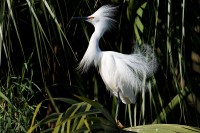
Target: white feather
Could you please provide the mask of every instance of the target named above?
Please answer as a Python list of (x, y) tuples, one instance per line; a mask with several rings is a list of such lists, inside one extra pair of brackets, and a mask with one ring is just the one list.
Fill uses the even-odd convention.
[(117, 22), (113, 18), (117, 8), (110, 6), (104, 6), (99, 9), (93, 14), (88, 17), (87, 21), (93, 24), (95, 28), (95, 30), (91, 37), (87, 50), (78, 67), (82, 72), (86, 72), (90, 66), (94, 65), (98, 69), (101, 76), (107, 88), (113, 95), (118, 96), (117, 94), (119, 91), (120, 98), (123, 103), (127, 104), (131, 103), (135, 103), (136, 100), (134, 92), (138, 91), (142, 91), (146, 86), (145, 82), (147, 77), (151, 76), (156, 70), (157, 66), (157, 63), (155, 55), (152, 49), (147, 45), (143, 45), (142, 49), (136, 46), (134, 53), (128, 55), (111, 51), (106, 51), (102, 52), (99, 47), (99, 40), (102, 36), (104, 32), (112, 27), (114, 22)]

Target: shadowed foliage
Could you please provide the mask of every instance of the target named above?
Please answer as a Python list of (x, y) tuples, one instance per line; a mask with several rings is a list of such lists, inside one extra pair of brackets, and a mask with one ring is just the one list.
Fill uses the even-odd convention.
[(142, 131), (147, 132), (157, 129), (164, 132), (167, 126), (173, 132), (185, 132), (189, 131), (198, 132), (200, 129), (192, 127), (199, 127), (200, 109), (199, 93), (200, 83), (200, 16), (199, 12), (200, 2), (191, 0), (171, 1), (172, 0), (165, 1), (155, 0), (151, 1), (139, 0), (111, 0), (107, 1), (101, 0), (97, 1), (93, 0), (67, 0), (63, 1), (57, 0), (20, 0), (16, 1), (12, 0), (0, 0), (0, 109), (0, 126), (1, 132), (92, 132), (124, 132), (129, 129), (122, 130), (116, 123), (114, 119), (117, 101), (117, 98), (110, 95), (97, 71), (92, 67), (88, 73), (82, 74), (76, 71), (79, 62), (82, 58), (87, 48), (90, 37), (94, 30), (92, 25), (82, 21), (72, 20), (73, 16), (88, 16), (94, 12), (103, 5), (108, 4), (119, 7), (115, 18), (118, 22), (116, 26), (104, 35), (100, 42), (100, 48), (106, 51), (110, 50), (120, 52), (127, 54), (133, 52), (135, 44), (141, 45), (146, 44), (151, 45), (157, 56), (158, 62), (158, 67), (157, 71), (153, 77), (149, 79), (150, 82), (148, 92), (144, 92), (137, 94), (137, 103), (129, 105), (121, 104), (119, 119), (122, 124), (127, 127), (136, 132)]

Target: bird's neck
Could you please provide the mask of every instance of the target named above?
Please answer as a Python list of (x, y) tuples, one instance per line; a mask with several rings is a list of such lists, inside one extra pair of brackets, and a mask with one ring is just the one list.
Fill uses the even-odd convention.
[(93, 33), (89, 42), (89, 44), (88, 48), (86, 52), (86, 55), (87, 53), (89, 57), (90, 56), (91, 63), (92, 61), (97, 68), (99, 58), (101, 51), (101, 49), (99, 47), (99, 41), (102, 36), (101, 32), (99, 32), (99, 31), (95, 29), (94, 33)]
[(79, 65), (79, 68), (82, 68), (83, 71), (87, 71), (88, 69), (91, 65), (95, 65), (95, 67), (98, 67), (99, 64), (98, 64), (100, 61), (101, 53), (101, 49), (99, 47), (99, 41), (101, 37), (103, 34), (97, 30), (95, 30), (91, 37), (90, 42), (89, 40), (89, 45), (84, 56), (81, 61)]
[(99, 47), (99, 41), (102, 36), (102, 35), (99, 31), (95, 30), (91, 37), (90, 42), (89, 40), (89, 45), (87, 51), (91, 52), (89, 53), (94, 53), (95, 55), (99, 53), (100, 51), (101, 53), (101, 49)]

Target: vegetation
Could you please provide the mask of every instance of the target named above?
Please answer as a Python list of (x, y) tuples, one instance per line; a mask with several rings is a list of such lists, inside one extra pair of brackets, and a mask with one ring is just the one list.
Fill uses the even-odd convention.
[(119, 7), (119, 11), (116, 17), (118, 24), (115, 29), (106, 33), (104, 37), (100, 41), (100, 47), (104, 50), (110, 50), (125, 53), (131, 53), (133, 47), (136, 43), (140, 45), (147, 43), (153, 47), (158, 59), (159, 64), (157, 72), (152, 79), (152, 85), (147, 93), (138, 94), (136, 105), (121, 105), (120, 112), (120, 122), (128, 129), (136, 131), (153, 132), (145, 129), (158, 129), (162, 131), (168, 128), (173, 132), (185, 132), (189, 131), (198, 132), (200, 129), (192, 127), (199, 127), (200, 113), (200, 103), (199, 99), (200, 83), (200, 40), (199, 36), (200, 32), (200, 2), (189, 0), (176, 1), (166, 0), (162, 1), (156, 0), (151, 1), (139, 0), (115, 0), (105, 1), (101, 0), (97, 1), (93, 0), (67, 0), (63, 1), (55, 0), (20, 0), (16, 1), (12, 0), (0, 0), (0, 7), (0, 109), (0, 126), (1, 132), (92, 132), (112, 132), (123, 131), (116, 124), (114, 119), (117, 100), (115, 97), (111, 97), (96, 70), (92, 68), (87, 74), (81, 74), (75, 70), (77, 66), (87, 48), (89, 39), (94, 29), (90, 24), (80, 21), (72, 20), (72, 16), (82, 16), (91, 14), (104, 4), (111, 4)]

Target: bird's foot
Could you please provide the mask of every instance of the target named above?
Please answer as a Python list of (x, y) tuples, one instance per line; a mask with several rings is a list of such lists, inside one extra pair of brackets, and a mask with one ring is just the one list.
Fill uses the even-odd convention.
[(116, 122), (117, 126), (121, 129), (125, 128), (118, 119), (117, 121), (116, 119)]

